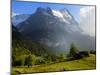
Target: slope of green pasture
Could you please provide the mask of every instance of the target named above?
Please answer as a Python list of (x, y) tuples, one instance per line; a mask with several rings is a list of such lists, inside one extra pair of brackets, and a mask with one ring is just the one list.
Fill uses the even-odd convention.
[(31, 73), (42, 72), (46, 72), (61, 71), (65, 71), (80, 70), (86, 70), (95, 69), (96, 67), (96, 56), (94, 54), (90, 54), (90, 57), (87, 57), (79, 60), (75, 60), (62, 62), (50, 64), (38, 65), (33, 65), (32, 67), (28, 68), (27, 66), (19, 67), (13, 67), (12, 70), (13, 74), (14, 72), (21, 73)]

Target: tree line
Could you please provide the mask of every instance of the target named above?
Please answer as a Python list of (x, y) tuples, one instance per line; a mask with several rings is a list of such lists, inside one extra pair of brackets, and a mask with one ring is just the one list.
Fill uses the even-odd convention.
[[(87, 51), (80, 51), (73, 42), (70, 47), (70, 49), (69, 53), (65, 55), (63, 54), (57, 55), (59, 56), (53, 55), (51, 56), (47, 54), (41, 55), (43, 56), (38, 56), (34, 54), (33, 54), (30, 52), (27, 51), (26, 53), (28, 52), (28, 54), (21, 55), (19, 56), (14, 57), (15, 55), (12, 56), (13, 60), (12, 64), (13, 62), (13, 66), (26, 66), (31, 67), (33, 65), (47, 64), (61, 62), (66, 61), (77, 60), (85, 57), (89, 57), (90, 52), (92, 54), (96, 54), (96, 52), (92, 50), (89, 51), (91, 52)], [(24, 52), (26, 51), (24, 50), (23, 50)]]

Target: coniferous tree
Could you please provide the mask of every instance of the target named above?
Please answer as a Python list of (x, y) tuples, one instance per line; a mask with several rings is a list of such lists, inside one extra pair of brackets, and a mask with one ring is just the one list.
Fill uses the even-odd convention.
[(78, 48), (73, 44), (75, 43), (72, 43), (70, 47), (70, 56), (73, 57), (79, 52)]

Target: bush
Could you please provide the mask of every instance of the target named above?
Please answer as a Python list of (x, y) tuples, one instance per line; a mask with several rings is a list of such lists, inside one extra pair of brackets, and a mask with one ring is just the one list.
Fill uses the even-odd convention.
[[(22, 66), (30, 64), (35, 64), (36, 57), (33, 53), (32, 55), (28, 54), (30, 55), (23, 55), (19, 56), (13, 55), (12, 58), (12, 66)], [(30, 61), (31, 61), (31, 62), (30, 63)]]
[(45, 55), (42, 57), (44, 60), (46, 65), (47, 64), (52, 62), (51, 56), (49, 55)]
[(78, 52), (75, 56), (74, 54), (74, 61), (76, 59), (80, 59), (84, 57), (80, 54)]
[(81, 51), (79, 52), (75, 55), (74, 56), (75, 59), (80, 59), (84, 57), (89, 57), (89, 52), (87, 51)]
[(96, 51), (95, 50), (91, 50), (90, 53), (91, 54), (96, 54)]
[(52, 55), (51, 57), (51, 61), (54, 62), (58, 62), (58, 57), (56, 55)]
[(35, 65), (45, 64), (46, 62), (45, 61), (42, 57), (38, 57), (35, 62)]
[(32, 66), (32, 56), (30, 55), (26, 57), (25, 60), (25, 65), (28, 65), (28, 67)]
[(16, 56), (18, 57), (14, 57), (12, 61), (12, 65), (15, 66), (24, 66), (25, 60), (23, 56), (23, 58), (19, 56), (20, 57)]
[(81, 51), (77, 54), (79, 54), (84, 57), (89, 57), (89, 52), (87, 51)]
[(63, 54), (60, 54), (58, 57), (58, 61), (60, 62), (65, 61), (67, 57)]
[(62, 68), (58, 71), (66, 71), (66, 69), (64, 68)]
[(12, 70), (11, 75), (15, 75), (22, 74), (18, 71), (13, 71)]

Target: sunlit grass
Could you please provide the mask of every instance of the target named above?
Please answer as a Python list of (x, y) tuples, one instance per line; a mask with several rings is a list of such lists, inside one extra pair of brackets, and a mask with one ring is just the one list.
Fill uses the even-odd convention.
[(78, 60), (69, 61), (61, 62), (53, 64), (49, 64), (39, 65), (33, 65), (32, 67), (28, 68), (27, 66), (19, 67), (13, 67), (12, 70), (13, 74), (14, 72), (25, 73), (30, 73), (43, 72), (48, 72), (59, 71), (63, 71), (67, 70), (65, 71), (79, 70), (86, 70), (95, 69), (96, 67), (96, 56), (93, 54), (91, 54), (90, 57), (86, 57), (82, 59)]

